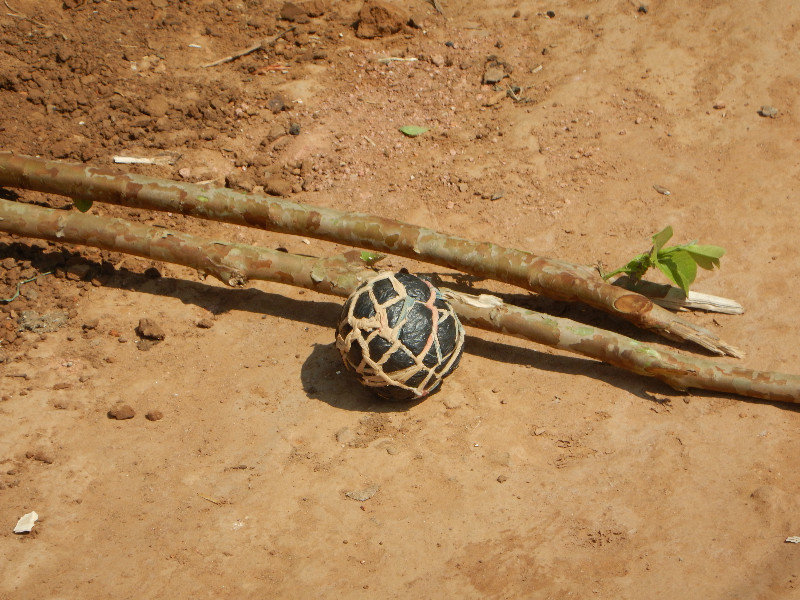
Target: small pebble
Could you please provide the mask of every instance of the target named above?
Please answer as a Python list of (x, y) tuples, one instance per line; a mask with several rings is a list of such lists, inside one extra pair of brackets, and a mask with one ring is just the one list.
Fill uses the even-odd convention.
[(713, 108), (717, 110), (720, 110), (726, 108), (726, 103), (724, 102), (716, 102), (713, 104)]
[(146, 318), (141, 318), (135, 332), (142, 338), (153, 340), (165, 340), (165, 333), (162, 327), (153, 320)]
[(547, 17), (553, 19), (551, 18), (555, 18), (556, 15), (554, 11), (552, 10), (548, 10), (546, 13)]
[(653, 189), (659, 193), (660, 194), (667, 196), (671, 195), (671, 194), (670, 190), (662, 186), (658, 185), (653, 185)]
[(374, 485), (362, 490), (357, 490), (346, 492), (346, 496), (351, 499), (361, 502), (366, 501), (373, 497), (379, 489), (378, 485)]
[(163, 419), (163, 413), (159, 410), (150, 410), (145, 414), (145, 418), (149, 421), (157, 421)]
[(109, 410), (107, 414), (108, 418), (112, 419), (121, 420), (131, 419), (135, 416), (135, 412), (133, 408), (126, 404), (121, 404), (113, 407)]
[(199, 328), (208, 329), (212, 328), (214, 323), (211, 319), (207, 318), (203, 318), (196, 323), (196, 326)]
[(502, 474), (497, 477), (497, 482), (499, 483), (503, 483), (507, 481), (508, 479), (508, 477), (504, 474)]
[(301, 131), (301, 126), (297, 123), (291, 123), (289, 127), (289, 134), (293, 136), (295, 136), (299, 135)]
[(772, 106), (764, 105), (759, 109), (758, 114), (763, 117), (772, 118), (776, 118), (778, 114), (778, 109)]

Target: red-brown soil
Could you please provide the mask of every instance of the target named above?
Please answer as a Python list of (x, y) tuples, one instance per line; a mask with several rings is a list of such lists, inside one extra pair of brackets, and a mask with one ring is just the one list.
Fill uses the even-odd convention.
[[(378, 402), (346, 375), (332, 343), (340, 301), (273, 283), (229, 290), (191, 270), (90, 250), (0, 235), (0, 298), (11, 298), (19, 282), (46, 272), (0, 311), (0, 598), (800, 598), (800, 545), (783, 542), (800, 531), (800, 413), (789, 406), (696, 392), (686, 395), (612, 367), (498, 335), (470, 331), (462, 364), (437, 395), (411, 407)], [(302, 3), (293, 23), (281, 18), (282, 1), (12, 0), (0, 10), (0, 149), (109, 166), (113, 156), (170, 156), (172, 165), (128, 167), (133, 172), (286, 194), (298, 201), (383, 215), (576, 262), (614, 267), (647, 248), (650, 234), (671, 223), (680, 242), (696, 239), (728, 248), (720, 271), (701, 273), (695, 289), (738, 299), (748, 311), (742, 316), (686, 315), (746, 351), (742, 365), (797, 373), (800, 273), (797, 249), (800, 177), (800, 6), (795, 2), (650, 1), (645, 12), (630, 0), (486, 2), (443, 0), (446, 17), (421, 0), (380, 12), (355, 35), (361, 0)], [(332, 254), (336, 245), (161, 214), (96, 205), (94, 212), (307, 254)], [(658, 343), (662, 341), (586, 308), (531, 298), (529, 305)], [(200, 66), (276, 35), (294, 24), (296, 28), (265, 49), (215, 67)], [(69, 209), (69, 200), (2, 189), (1, 196)], [(28, 536), (11, 533), (18, 518), (33, 509), (41, 518)], [(164, 339), (141, 340), (135, 331), (142, 318), (161, 328)], [(397, 132), (402, 125), (424, 125), (430, 132), (412, 139)], [(499, 88), (482, 83), (487, 67), (501, 70)], [(432, 268), (392, 258), (388, 267)], [(758, 115), (763, 104), (778, 108), (775, 118)], [(382, 56), (419, 59), (381, 63)], [(504, 92), (518, 85), (517, 102)]]

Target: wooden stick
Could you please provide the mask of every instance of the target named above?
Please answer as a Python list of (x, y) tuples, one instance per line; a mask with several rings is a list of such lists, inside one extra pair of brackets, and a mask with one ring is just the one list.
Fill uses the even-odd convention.
[(136, 208), (164, 211), (310, 237), (408, 257), (508, 283), (564, 301), (580, 301), (615, 315), (672, 340), (692, 341), (717, 354), (742, 357), (741, 351), (720, 339), (715, 333), (678, 317), (641, 295), (607, 283), (591, 268), (486, 242), (477, 242), (395, 220), (364, 214), (347, 212), (251, 194), (243, 194), (222, 188), (206, 188), (198, 185), (129, 174), (122, 175), (110, 170), (55, 161), (50, 161), (0, 152), (0, 186), (18, 187), (94, 201), (107, 202)]
[[(323, 293), (346, 297), (361, 283), (374, 275), (374, 271), (345, 255), (329, 259), (307, 257), (245, 245), (219, 242), (164, 229), (88, 214), (60, 211), (0, 199), (0, 231), (62, 243), (75, 243), (187, 266), (212, 274), (228, 285), (241, 286), (249, 279), (262, 279), (310, 289)], [(444, 288), (439, 288), (466, 325), (520, 337), (558, 349), (591, 357), (636, 373), (656, 378), (679, 390), (693, 387), (776, 401), (800, 403), (800, 376), (739, 368), (726, 363), (659, 349), (612, 332), (509, 305), (492, 295), (473, 296)]]

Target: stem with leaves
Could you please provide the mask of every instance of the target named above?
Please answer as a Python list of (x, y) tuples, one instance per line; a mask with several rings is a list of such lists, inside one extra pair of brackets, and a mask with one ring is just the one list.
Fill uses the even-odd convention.
[[(374, 271), (365, 267), (360, 253), (354, 252), (328, 259), (302, 256), (245, 245), (220, 242), (168, 230), (95, 215), (60, 211), (0, 199), (0, 231), (12, 234), (64, 243), (81, 244), (191, 267), (214, 275), (227, 285), (240, 286), (250, 279), (273, 281), (343, 297), (348, 295), (363, 281), (373, 275)], [(618, 334), (510, 305), (493, 296), (476, 296), (442, 288), (442, 293), (449, 300), (464, 323), (482, 329), (514, 335), (558, 349), (597, 359), (630, 371), (658, 379), (679, 390), (693, 387), (776, 401), (800, 403), (800, 376), (738, 368), (721, 362), (656, 348)]]
[(0, 152), (0, 185), (63, 195), (84, 201), (100, 201), (137, 208), (164, 211), (315, 238), (407, 257), (467, 272), (482, 277), (502, 281), (564, 301), (580, 301), (620, 317), (672, 340), (694, 342), (717, 354), (741, 357), (741, 352), (711, 331), (691, 323), (656, 305), (645, 296), (608, 284), (591, 268), (485, 242), (481, 243), (402, 222), (364, 214), (350, 213), (251, 194), (240, 194), (224, 188), (209, 188), (197, 185), (136, 175), (122, 175), (106, 169), (39, 159)]
[(638, 283), (646, 272), (651, 268), (657, 268), (663, 272), (665, 276), (683, 290), (685, 296), (689, 297), (689, 287), (695, 280), (698, 266), (704, 269), (711, 270), (720, 265), (720, 259), (726, 251), (719, 246), (707, 245), (700, 245), (695, 242), (664, 248), (665, 243), (673, 236), (672, 226), (668, 226), (652, 237), (653, 244), (649, 252), (638, 255), (621, 268), (603, 275), (603, 279), (607, 280), (616, 275), (624, 273), (629, 277), (634, 285)]

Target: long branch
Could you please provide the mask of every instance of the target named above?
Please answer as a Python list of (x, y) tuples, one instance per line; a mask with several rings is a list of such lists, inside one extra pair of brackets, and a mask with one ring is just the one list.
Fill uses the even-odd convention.
[(39, 159), (0, 152), (0, 186), (16, 187), (138, 208), (165, 211), (292, 234), (299, 234), (344, 244), (396, 254), (502, 281), (561, 300), (580, 301), (624, 318), (640, 327), (654, 331), (670, 339), (692, 341), (717, 354), (741, 356), (741, 352), (710, 331), (682, 319), (655, 304), (644, 296), (606, 283), (590, 268), (488, 243), (480, 243), (394, 220), (358, 213), (350, 213), (255, 195), (246, 195), (222, 188), (208, 188), (198, 185), (130, 174), (119, 174), (106, 169)]
[[(0, 231), (30, 237), (97, 247), (191, 267), (212, 274), (228, 285), (243, 285), (248, 278), (273, 281), (346, 297), (363, 281), (375, 272), (343, 257), (328, 259), (301, 256), (240, 244), (228, 244), (168, 230), (95, 215), (60, 211), (0, 199)], [(656, 378), (677, 389), (696, 388), (726, 392), (768, 400), (800, 403), (800, 376), (735, 367), (725, 363), (655, 348), (615, 333), (506, 304), (494, 296), (474, 296), (443, 288), (442, 292), (450, 301), (465, 324), (484, 329), (513, 335), (556, 348), (590, 357), (636, 373)]]

